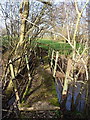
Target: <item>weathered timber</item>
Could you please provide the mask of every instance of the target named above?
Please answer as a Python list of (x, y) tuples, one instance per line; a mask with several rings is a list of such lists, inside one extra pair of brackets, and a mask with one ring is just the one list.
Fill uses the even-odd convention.
[(36, 109), (33, 107), (28, 108), (24, 107), (20, 107), (19, 110), (22, 111), (44, 111), (48, 110), (46, 111), (53, 110), (60, 110), (60, 107), (47, 108), (41, 109), (40, 108), (38, 109), (39, 108)]
[(70, 58), (68, 61), (66, 73), (64, 84), (63, 88), (62, 95), (66, 95), (67, 93), (68, 88), (68, 84), (70, 77), (69, 77), (72, 67), (72, 60)]

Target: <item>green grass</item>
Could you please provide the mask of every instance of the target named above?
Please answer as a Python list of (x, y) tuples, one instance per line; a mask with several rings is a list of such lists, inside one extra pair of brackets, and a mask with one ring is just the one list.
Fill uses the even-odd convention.
[[(67, 43), (60, 43), (56, 41), (49, 40), (45, 39), (37, 39), (39, 40), (34, 40), (32, 41), (32, 45), (35, 45), (33, 44), (38, 43), (38, 46), (47, 50), (50, 48), (51, 49), (55, 49), (53, 50), (58, 51), (61, 53), (59, 54), (70, 55), (72, 52), (72, 47)], [(10, 43), (10, 41), (8, 41), (8, 37), (6, 36), (4, 36), (0, 38), (1, 40), (2, 38), (2, 45), (9, 47)], [(83, 45), (77, 43), (76, 46), (77, 50), (78, 49), (80, 45), (81, 45), (80, 52), (81, 53), (82, 53), (84, 46)], [(13, 41), (17, 41), (18, 38), (16, 36), (14, 39), (13, 37)], [(9, 38), (10, 40), (12, 39), (10, 38)]]
[[(40, 46), (39, 47), (43, 48), (47, 50), (50, 48), (50, 49), (54, 49), (55, 51), (59, 51), (61, 55), (62, 54), (67, 55), (71, 53), (72, 51), (72, 50), (71, 46), (67, 43), (61, 43), (50, 40), (46, 40), (42, 39), (43, 40), (38, 40), (37, 43), (40, 43), (39, 45)], [(40, 45), (41, 44), (42, 44), (44, 45)], [(47, 45), (48, 45), (48, 46), (47, 47)]]
[(19, 41), (19, 37), (18, 36), (13, 38), (12, 39), (9, 35), (9, 39), (7, 35), (4, 36), (0, 37), (0, 39), (2, 42), (2, 46), (7, 47), (5, 48), (9, 48), (11, 45), (11, 43), (15, 44), (16, 43)]
[(67, 43), (61, 43), (50, 40), (46, 40), (42, 39), (43, 40), (39, 40), (36, 42), (41, 43), (46, 45), (40, 45), (38, 46), (43, 47), (47, 49), (49, 47), (45, 46), (48, 45), (53, 49), (57, 50), (68, 49), (72, 49), (70, 45)]
[[(71, 54), (73, 50), (71, 46), (67, 43), (60, 43), (56, 41), (48, 40), (44, 39), (40, 39), (36, 41), (38, 42), (36, 43), (39, 43), (39, 47), (43, 48), (47, 50), (50, 48), (60, 52), (60, 54), (69, 55)], [(80, 52), (81, 54), (84, 48), (83, 44), (82, 46), (81, 44)], [(76, 45), (77, 50), (78, 49), (80, 45), (78, 42)]]
[(2, 45), (5, 46), (9, 46), (9, 44), (8, 37), (6, 36), (2, 36), (4, 37), (0, 37), (1, 41), (2, 41)]

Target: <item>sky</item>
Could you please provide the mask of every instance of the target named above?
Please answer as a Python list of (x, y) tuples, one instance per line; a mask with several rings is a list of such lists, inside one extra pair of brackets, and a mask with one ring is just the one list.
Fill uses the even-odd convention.
[[(0, 0), (0, 3), (3, 3), (11, 1), (12, 2), (16, 2), (20, 1), (20, 2), (24, 0)], [(73, 0), (52, 0), (56, 3), (62, 2), (66, 2), (75, 1)], [(88, 0), (77, 0), (77, 2), (86, 2)], [(0, 26), (2, 26), (1, 17), (0, 18)], [(47, 1), (49, 0), (45, 0), (43, 1)], [(28, 0), (30, 1), (32, 0)], [(1, 15), (1, 11), (0, 13)], [(34, 1), (35, 1), (36, 0), (34, 0)]]
[[(58, 2), (74, 1), (74, 0), (54, 0), (57, 3)], [(9, 1), (9, 0), (0, 0), (0, 3), (4, 2)], [(78, 2), (81, 2), (82, 1), (82, 2), (85, 2), (86, 0), (77, 0)], [(10, 0), (10, 1), (14, 1), (15, 2), (15, 1), (19, 1), (19, 0)], [(45, 0), (45, 1), (48, 1), (48, 0)], [(21, 0), (20, 0), (21, 1)]]

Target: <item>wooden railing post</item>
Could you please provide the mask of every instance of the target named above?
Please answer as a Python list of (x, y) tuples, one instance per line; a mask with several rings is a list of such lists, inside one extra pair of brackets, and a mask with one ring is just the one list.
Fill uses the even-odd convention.
[(68, 82), (70, 77), (69, 77), (72, 67), (72, 61), (73, 60), (69, 59), (67, 65), (67, 67), (65, 79), (63, 88), (62, 95), (63, 96), (67, 94), (68, 86)]
[(51, 62), (51, 70), (52, 72), (53, 64), (54, 54), (54, 50), (52, 51)]
[(59, 54), (58, 50), (56, 53), (55, 65), (53, 73), (53, 77), (55, 78), (56, 71), (57, 69), (57, 65)]

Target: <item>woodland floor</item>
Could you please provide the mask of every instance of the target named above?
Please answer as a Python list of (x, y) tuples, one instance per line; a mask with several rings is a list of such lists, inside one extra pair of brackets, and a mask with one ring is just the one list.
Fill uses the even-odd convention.
[[(81, 116), (81, 114), (79, 114), (75, 115), (70, 112), (65, 112), (64, 116), (61, 111), (58, 109), (55, 108), (58, 107), (59, 109), (59, 106), (56, 90), (54, 81), (53, 76), (51, 72), (50, 67), (48, 63), (48, 59), (49, 58), (45, 57), (43, 63), (42, 62), (40, 63), (39, 64), (35, 69), (35, 75), (33, 77), (32, 85), (31, 90), (33, 91), (31, 95), (30, 95), (26, 101), (26, 102), (21, 104), (21, 107), (28, 108), (32, 107), (34, 108), (34, 110), (30, 111), (21, 111), (21, 119), (19, 120), (23, 120), (25, 119), (30, 120), (28, 119), (33, 120), (41, 120), (39, 119), (45, 120), (43, 119), (47, 120), (49, 119), (56, 120), (54, 119), (65, 120), (83, 120), (82, 114)], [(11, 117), (11, 120), (13, 119), (13, 114)], [(88, 120), (90, 119), (85, 119), (84, 120)], [(35, 109), (38, 109), (38, 110), (34, 111), (36, 110)], [(53, 110), (50, 110), (51, 109)]]
[[(48, 63), (47, 62), (47, 58), (45, 58), (44, 61), (44, 63), (39, 65), (36, 69), (36, 76), (35, 74), (32, 86), (32, 89), (39, 88), (37, 89), (32, 93), (34, 94), (31, 94), (29, 99), (27, 101), (25, 105), (28, 107), (33, 107), (35, 109), (39, 109), (35, 111), (30, 111), (24, 112), (26, 111), (21, 112), (22, 119), (23, 119), (27, 118), (25, 119), (36, 120), (41, 120), (39, 119), (46, 120), (50, 120), (48, 119), (55, 120), (90, 120), (87, 118), (83, 117), (81, 113), (72, 113), (68, 111), (66, 111), (62, 114), (61, 110), (57, 109), (54, 108), (59, 107), (59, 105), (57, 97), (56, 90), (53, 77), (52, 78), (52, 74)], [(41, 83), (41, 87), (40, 85)], [(53, 110), (50, 110), (51, 109)]]
[[(48, 63), (47, 65), (47, 57), (46, 59), (45, 57), (46, 61), (43, 62), (45, 63), (42, 63), (37, 67), (35, 71), (36, 71), (36, 73), (33, 80), (31, 89), (32, 89), (33, 92), (34, 90), (33, 94), (31, 94), (27, 101), (25, 101), (27, 102), (21, 105), (24, 107), (33, 107), (34, 109), (38, 109), (38, 111), (26, 112), (22, 112), (22, 118), (25, 118), (23, 117), (27, 118), (27, 117), (32, 119), (36, 118), (34, 119), (47, 118), (57, 118), (59, 115), (59, 110), (56, 108), (59, 108), (58, 98), (57, 97), (55, 85), (54, 80), (52, 76), (52, 74), (50, 68)], [(53, 110), (50, 110), (51, 109)]]
[[(33, 106), (34, 110), (34, 111), (23, 111), (21, 113), (21, 117), (22, 119), (26, 118), (27, 120), (27, 118), (32, 120), (35, 119), (46, 118), (44, 119), (54, 118), (58, 118), (59, 114), (59, 110), (56, 108), (59, 108), (59, 106), (56, 90), (54, 80), (51, 72), (50, 67), (48, 63), (48, 59), (46, 56), (44, 59), (44, 63), (41, 62), (35, 69), (35, 75), (33, 77), (31, 91), (33, 91), (32, 93), (25, 102), (21, 104), (21, 107), (28, 109), (26, 108), (32, 108)], [(6, 53), (4, 58), (4, 62), (8, 61), (7, 60)], [(35, 111), (36, 108), (39, 111)], [(14, 115), (12, 115), (11, 117), (12, 119)]]

